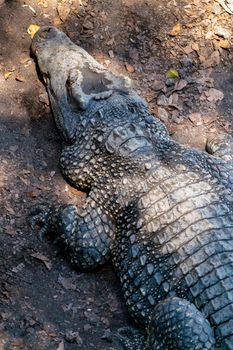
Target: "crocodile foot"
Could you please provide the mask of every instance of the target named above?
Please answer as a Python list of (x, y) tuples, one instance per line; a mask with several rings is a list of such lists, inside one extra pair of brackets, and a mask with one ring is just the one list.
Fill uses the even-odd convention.
[(33, 208), (29, 215), (28, 221), (32, 229), (36, 229), (36, 226), (39, 226), (38, 236), (41, 241), (45, 239), (44, 238), (49, 231), (51, 220), (53, 213), (54, 210), (52, 206), (47, 204), (40, 204), (40, 205)]
[(117, 336), (124, 350), (144, 350), (145, 348), (145, 338), (143, 334), (138, 330), (128, 327), (125, 327), (118, 329)]

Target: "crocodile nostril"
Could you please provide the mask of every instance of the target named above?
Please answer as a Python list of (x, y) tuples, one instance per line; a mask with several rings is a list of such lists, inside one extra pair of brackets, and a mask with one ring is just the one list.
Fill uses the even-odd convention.
[(56, 34), (56, 29), (55, 31), (53, 27), (47, 27), (45, 28), (44, 28), (40, 31), (39, 36), (43, 39), (48, 39), (53, 38)]

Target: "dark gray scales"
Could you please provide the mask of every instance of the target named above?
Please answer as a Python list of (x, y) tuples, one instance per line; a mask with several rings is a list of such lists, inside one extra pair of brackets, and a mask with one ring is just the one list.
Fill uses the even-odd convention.
[(41, 220), (43, 225), (41, 233), (49, 232), (58, 239), (70, 261), (81, 269), (94, 269), (110, 259), (119, 278), (128, 309), (134, 320), (145, 329), (145, 339), (132, 333), (131, 341), (123, 331), (120, 335), (126, 349), (182, 350), (207, 349), (233, 350), (233, 185), (232, 140), (229, 136), (208, 142), (209, 154), (185, 148), (172, 140), (161, 122), (150, 115), (146, 103), (133, 91), (127, 78), (114, 75), (99, 64), (85, 51), (71, 42), (65, 34), (52, 27), (44, 27), (34, 37), (32, 47), (45, 80), (56, 124), (64, 141), (60, 163), (63, 174), (74, 186), (88, 192), (87, 200), (79, 215), (74, 205), (61, 205), (37, 208), (31, 220), (34, 224)]

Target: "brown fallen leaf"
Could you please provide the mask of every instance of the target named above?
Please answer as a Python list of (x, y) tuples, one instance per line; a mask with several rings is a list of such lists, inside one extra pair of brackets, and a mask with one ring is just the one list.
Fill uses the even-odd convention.
[(130, 64), (126, 62), (125, 61), (125, 66), (126, 70), (130, 73), (133, 73), (135, 71), (134, 67)]
[(48, 2), (45, 0), (40, 0), (38, 3), (38, 5), (40, 5), (45, 8), (49, 7), (48, 6)]
[(180, 23), (177, 23), (171, 30), (169, 33), (169, 35), (173, 36), (177, 36), (180, 32), (182, 28), (182, 27)]
[(169, 101), (168, 97), (163, 94), (160, 94), (157, 99), (157, 105), (160, 106), (169, 106)]
[(67, 5), (63, 3), (59, 3), (57, 7), (57, 11), (60, 18), (63, 22), (66, 20), (69, 15), (70, 11), (70, 7)]
[(162, 107), (158, 107), (157, 109), (157, 113), (158, 117), (162, 122), (167, 123), (169, 119), (169, 115), (167, 111)]
[(231, 48), (231, 42), (229, 40), (225, 39), (221, 39), (218, 41), (218, 45), (222, 48), (227, 49)]
[(49, 258), (38, 252), (36, 253), (29, 254), (33, 257), (43, 262), (48, 270), (50, 271), (52, 268), (52, 264)]
[(22, 272), (23, 268), (24, 270), (25, 264), (23, 263), (21, 263), (16, 266), (12, 268), (12, 272), (17, 273)]
[(19, 73), (18, 73), (15, 78), (17, 81), (21, 82), (25, 82), (26, 80), (26, 78)]
[(27, 197), (33, 199), (37, 197), (37, 193), (33, 191), (28, 191), (30, 192), (26, 192)]
[(63, 21), (59, 18), (61, 17), (55, 17), (53, 20), (53, 25), (55, 26), (59, 26), (62, 22)]
[(199, 51), (199, 45), (197, 43), (193, 43), (191, 46), (194, 51)]
[[(221, 26), (217, 25), (214, 30), (214, 33), (215, 35), (220, 37), (224, 39), (228, 39), (230, 40), (232, 35), (231, 32), (232, 31), (230, 31), (225, 28)], [(229, 0), (231, 1), (233, 0)]]
[(65, 350), (64, 343), (64, 341), (61, 341), (58, 346), (57, 349), (58, 350)]
[(157, 96), (158, 94), (153, 92), (152, 93), (148, 93), (145, 98), (147, 99), (145, 100), (149, 103), (153, 101)]
[(159, 91), (165, 88), (165, 86), (166, 86), (164, 82), (160, 80), (154, 80), (152, 84), (152, 86), (153, 90), (158, 91)]
[(187, 86), (188, 84), (188, 82), (186, 80), (182, 79), (180, 79), (180, 80), (176, 82), (174, 89), (175, 90), (179, 91), (180, 90), (181, 90)]
[(10, 70), (12, 71), (8, 71), (4, 73), (4, 77), (6, 81), (12, 74), (13, 74), (14, 70)]
[(47, 93), (44, 93), (39, 95), (39, 100), (40, 102), (46, 104), (44, 105), (49, 106), (50, 102), (49, 104), (49, 99)]
[(83, 341), (81, 337), (79, 332), (77, 331), (75, 332), (71, 330), (70, 330), (65, 333), (65, 340), (70, 343), (75, 343), (79, 345), (82, 345), (83, 343)]
[(205, 59), (203, 63), (202, 61), (202, 66), (204, 69), (212, 67), (214, 67), (220, 63), (220, 56), (219, 51), (215, 50), (206, 61)]
[(8, 179), (6, 174), (2, 173), (0, 175), (0, 188), (5, 186), (7, 182), (7, 178)]
[(203, 122), (205, 125), (208, 125), (216, 121), (217, 119), (217, 114), (215, 115), (206, 115), (202, 116)]
[(11, 215), (15, 215), (16, 214), (13, 208), (12, 208), (7, 205), (6, 204), (5, 208)]
[(83, 28), (87, 30), (92, 30), (94, 28), (94, 24), (90, 21), (89, 20), (85, 20), (83, 24)]
[(58, 281), (62, 286), (65, 290), (76, 290), (76, 285), (72, 283), (72, 282), (71, 278), (65, 278), (60, 275), (59, 274)]
[(210, 89), (204, 92), (204, 93), (206, 97), (209, 102), (215, 102), (220, 101), (222, 100), (224, 96), (223, 92), (214, 88), (210, 88)]
[(14, 236), (16, 235), (16, 230), (10, 225), (8, 225), (4, 227), (4, 231), (3, 232), (13, 237)]
[(20, 64), (24, 65), (30, 62), (31, 60), (31, 58), (29, 57), (25, 57), (20, 60)]
[(191, 44), (187, 45), (187, 46), (183, 48), (183, 51), (188, 55), (194, 51), (194, 50)]
[(108, 54), (110, 58), (114, 58), (115, 55), (114, 54), (113, 50), (109, 50)]
[(179, 95), (175, 92), (171, 94), (168, 100), (168, 102), (170, 106), (177, 105), (179, 97)]
[(35, 24), (30, 24), (27, 30), (27, 31), (30, 36), (32, 40), (33, 38), (36, 33), (40, 28), (41, 27)]
[(192, 113), (188, 115), (189, 120), (195, 125), (198, 126), (203, 124), (203, 122), (202, 117), (200, 113), (196, 112), (197, 113)]

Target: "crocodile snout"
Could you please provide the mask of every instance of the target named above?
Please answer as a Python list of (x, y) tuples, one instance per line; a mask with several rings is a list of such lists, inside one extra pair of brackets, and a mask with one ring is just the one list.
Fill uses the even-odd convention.
[(43, 26), (37, 31), (32, 40), (32, 44), (31, 45), (32, 51), (35, 55), (37, 54), (37, 50), (41, 48), (44, 48), (50, 45), (50, 43), (56, 42), (60, 42), (63, 38), (65, 35), (59, 31), (56, 27), (50, 26)]

